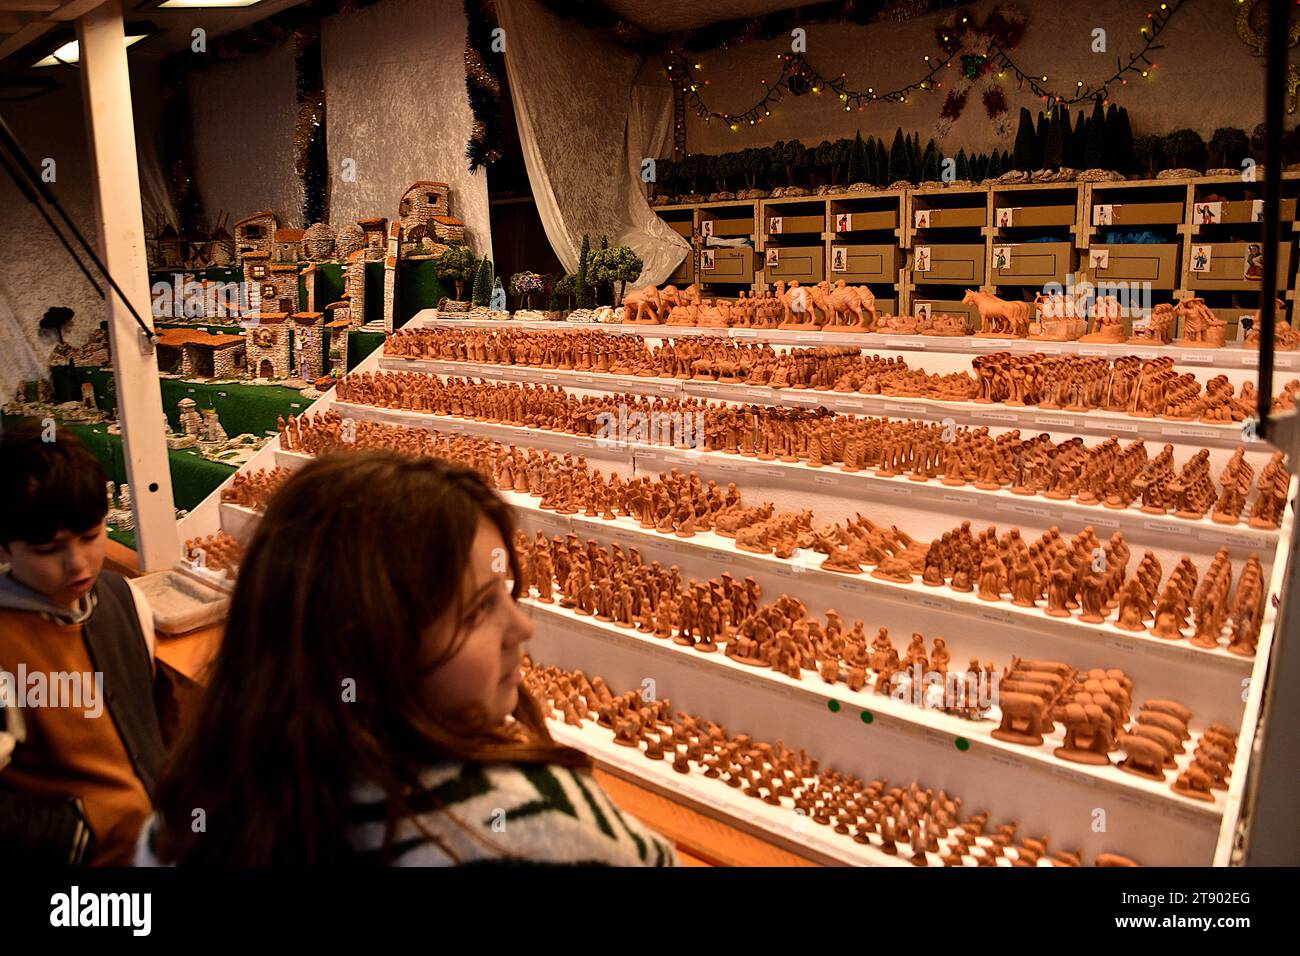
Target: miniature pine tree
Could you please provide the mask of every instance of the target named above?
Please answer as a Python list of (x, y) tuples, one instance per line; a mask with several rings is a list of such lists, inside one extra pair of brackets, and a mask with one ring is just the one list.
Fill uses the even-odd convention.
[(1037, 117), (1035, 132), (1035, 169), (1046, 168), (1044, 160), (1049, 126), (1049, 118), (1046, 113), (1040, 112)]
[(956, 159), (955, 173), (958, 180), (969, 180), (971, 177), (971, 171), (968, 158), (963, 149), (960, 149)]
[(592, 304), (587, 276), (588, 261), (590, 254), (590, 244), (588, 235), (584, 233), (582, 242), (574, 289), (576, 307), (580, 309), (592, 308)]
[(877, 170), (876, 153), (876, 141), (873, 135), (864, 146), (863, 155), (863, 165), (861, 181), (870, 184), (877, 184), (879, 175)]
[(493, 284), (492, 266), (490, 261), (485, 255), (481, 262), (474, 281), (471, 301), (474, 306), (486, 307), (489, 303), (491, 297)]
[(990, 157), (988, 167), (985, 174), (987, 179), (995, 179), (1002, 175), (1004, 171), (1002, 166), (1001, 155), (1000, 151), (994, 150)]
[(920, 178), (921, 182), (931, 182), (939, 180), (939, 160), (933, 139), (931, 139), (927, 145), (923, 160)]
[(887, 171), (887, 178), (888, 184), (909, 179), (908, 168), (908, 149), (900, 127), (896, 131), (894, 139), (889, 152)]
[(888, 176), (888, 155), (882, 139), (877, 139), (876, 143), (875, 166), (877, 174), (876, 184), (881, 186), (888, 185), (889, 181)]
[(1036, 141), (1032, 117), (1028, 109), (1022, 107), (1020, 112), (1019, 125), (1015, 142), (1012, 164), (1016, 170), (1029, 171), (1036, 169)]
[(1102, 106), (1102, 102), (1099, 98), (1094, 101), (1094, 107), (1088, 124), (1084, 152), (1084, 167), (1089, 168), (1106, 168), (1109, 152), (1106, 141), (1106, 114)]
[(919, 132), (912, 134), (908, 140), (908, 180), (914, 184), (919, 183), (923, 162), (923, 155), (920, 148)]
[(1082, 109), (1076, 116), (1073, 131), (1070, 136), (1067, 163), (1071, 168), (1080, 169), (1085, 168), (1086, 126), (1086, 118)]
[(866, 145), (863, 141), (859, 129), (849, 149), (846, 176), (847, 184), (851, 185), (858, 182), (865, 181), (867, 160)]
[(1065, 121), (1062, 110), (1058, 109), (1053, 110), (1048, 125), (1043, 158), (1043, 168), (1050, 170), (1060, 169), (1064, 165), (1066, 144)]
[[(591, 267), (591, 261), (589, 258), (588, 269), (588, 283), (592, 286), (597, 305), (613, 305), (613, 284), (601, 273), (593, 280), (593, 273)], [(600, 251), (605, 253), (609, 248), (607, 236), (603, 235), (601, 242)]]
[(1105, 145), (1107, 156), (1106, 168), (1125, 173), (1131, 172), (1134, 167), (1134, 140), (1126, 108), (1118, 108), (1112, 103), (1107, 113), (1106, 122)]

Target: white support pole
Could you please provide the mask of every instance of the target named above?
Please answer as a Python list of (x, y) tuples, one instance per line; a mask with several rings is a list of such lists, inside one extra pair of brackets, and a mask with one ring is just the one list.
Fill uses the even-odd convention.
[[(153, 328), (132, 107), (121, 0), (108, 0), (77, 19), (83, 95), (92, 165), (100, 251), (103, 262), (141, 317)], [(167, 568), (181, 557), (163, 425), (164, 419), (155, 352), (122, 300), (106, 285), (108, 322), (127, 477), (131, 487), (139, 562), (143, 571)]]

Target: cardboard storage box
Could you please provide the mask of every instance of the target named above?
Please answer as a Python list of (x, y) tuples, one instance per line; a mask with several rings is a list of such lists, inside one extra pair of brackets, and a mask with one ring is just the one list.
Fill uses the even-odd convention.
[[(1132, 203), (1110, 202), (1105, 193), (1094, 194), (1089, 221), (1096, 228), (1103, 229), (1113, 226), (1133, 226), (1179, 224), (1184, 222), (1184, 205), (1183, 201)], [(1109, 206), (1108, 210), (1101, 208)]]
[[(1040, 285), (1052, 282), (1064, 282), (1073, 271), (1074, 246), (1069, 242), (1017, 243), (1002, 243), (994, 241), (991, 280), (993, 285)], [(1002, 268), (998, 268), (998, 252), (1003, 247), (1009, 249), (1009, 259)]]
[[(829, 232), (842, 232), (895, 229), (898, 225), (898, 209), (863, 212), (851, 212), (833, 207)], [(847, 217), (847, 221), (841, 222), (841, 217)]]
[(706, 269), (703, 254), (696, 282), (704, 283), (734, 283), (749, 284), (754, 281), (756, 253), (748, 247), (738, 248), (715, 247), (709, 250), (713, 255), (713, 269)]
[[(1253, 327), (1257, 309), (1242, 306), (1233, 308), (1211, 307), (1210, 311), (1226, 323), (1225, 334), (1225, 344), (1234, 345), (1244, 338), (1244, 331), (1239, 334), (1239, 327), (1244, 319), (1249, 321), (1249, 326)], [(1291, 314), (1290, 304), (1286, 303), (1287, 307), (1278, 314), (1277, 318), (1290, 320)], [(1177, 330), (1178, 337), (1182, 335), (1181, 322)]]
[(875, 301), (875, 308), (878, 316), (891, 315), (897, 314), (897, 298), (877, 298)]
[[(982, 243), (956, 244), (929, 244), (917, 241), (913, 246), (909, 264), (914, 284), (962, 284), (974, 287), (985, 282), (986, 247)], [(924, 256), (929, 260), (929, 270), (921, 270), (917, 268)]]
[(685, 238), (690, 239), (692, 235), (693, 225), (691, 221), (687, 220), (663, 220), (667, 226), (679, 235)]
[[(1025, 206), (1017, 207), (1010, 203), (1004, 204), (999, 203), (995, 206), (993, 224), (995, 228), (1031, 226), (1037, 227), (1048, 226), (1067, 226), (1074, 225), (1076, 221), (1076, 207), (1071, 205)], [(1004, 213), (1007, 215), (1008, 221), (1003, 223)]]
[(765, 252), (763, 269), (765, 281), (769, 284), (779, 280), (791, 281), (796, 280), (805, 285), (818, 283), (825, 278), (825, 248), (821, 245), (803, 246), (768, 247)]
[[(933, 299), (914, 295), (912, 299), (911, 315), (920, 315), (919, 307), (928, 305), (932, 315), (946, 314), (964, 316), (967, 321), (967, 328), (978, 329), (979, 325), (979, 314), (976, 306), (963, 304), (960, 299)], [(878, 303), (878, 312), (881, 311)]]
[[(1228, 224), (1242, 224), (1255, 222), (1255, 200), (1239, 200), (1237, 201), (1224, 201), (1217, 203), (1218, 211), (1218, 222)], [(1283, 199), (1281, 207), (1281, 218), (1285, 221), (1295, 221), (1296, 209), (1297, 204), (1295, 199)], [(1197, 206), (1202, 204), (1198, 203), (1193, 206), (1193, 222), (1198, 228), (1202, 222)]]
[[(1262, 267), (1258, 254), (1262, 247), (1262, 243), (1233, 242), (1227, 243), (1200, 243), (1192, 241), (1186, 285), (1191, 290), (1249, 290), (1258, 288), (1261, 283), (1260, 271)], [(1285, 289), (1289, 273), (1291, 257), (1291, 243), (1285, 242), (1279, 244), (1278, 291)], [(1197, 271), (1199, 247), (1204, 247), (1208, 252), (1208, 259), (1203, 270)], [(1247, 252), (1251, 246), (1255, 247), (1253, 268), (1247, 275)]]
[(914, 209), (912, 213), (912, 224), (916, 229), (916, 212), (928, 212), (930, 217), (929, 228), (982, 227), (986, 226), (987, 211), (984, 206), (979, 207)]
[[(831, 249), (831, 267), (827, 278), (832, 280), (843, 279), (850, 283), (885, 283), (892, 284), (897, 281), (899, 249), (891, 244), (870, 245), (866, 244), (832, 244)], [(843, 262), (843, 269), (837, 268), (837, 263)]]
[(825, 229), (824, 215), (784, 215), (778, 210), (768, 210), (765, 222), (765, 227), (767, 235), (804, 234), (815, 234), (819, 236)]
[(752, 216), (747, 216), (743, 218), (711, 218), (703, 215), (700, 224), (701, 235), (709, 235), (707, 223), (711, 224), (712, 235), (718, 237), (726, 237), (731, 238), (752, 236), (754, 229), (754, 220)]
[[(1093, 244), (1083, 255), (1083, 271), (1088, 280), (1094, 283), (1119, 282), (1148, 282), (1153, 289), (1171, 290), (1179, 287), (1180, 251), (1178, 244)], [(1105, 266), (1097, 264), (1096, 255), (1102, 255)]]

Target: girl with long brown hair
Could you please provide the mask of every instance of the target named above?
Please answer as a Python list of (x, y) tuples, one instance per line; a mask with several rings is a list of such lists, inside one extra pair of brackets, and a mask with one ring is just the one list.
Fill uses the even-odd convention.
[(511, 511), (474, 471), (438, 459), (360, 452), (314, 460), (288, 480), (270, 502), (246, 552), (202, 705), (158, 783), (155, 819), (141, 836), (136, 862), (212, 865), (345, 864), (447, 865), (471, 862), (530, 862), (672, 865), (676, 859), (668, 843), (615, 806), (592, 777), (587, 756), (552, 741), (537, 704), (520, 685), (523, 645), (532, 635), (531, 621), (519, 606)]

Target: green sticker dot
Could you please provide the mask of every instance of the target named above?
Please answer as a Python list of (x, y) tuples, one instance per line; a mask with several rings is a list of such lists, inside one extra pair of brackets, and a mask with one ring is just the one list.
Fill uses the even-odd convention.
[(869, 724), (873, 722), (874, 718), (873, 714), (867, 710), (860, 713), (860, 718), (864, 724)]
[(955, 741), (955, 745), (958, 750), (963, 752), (969, 749), (970, 745), (969, 741), (963, 737), (958, 737)]
[(840, 703), (835, 700), (829, 700), (828, 703), (828, 708), (831, 712), (836, 713), (840, 712), (841, 707)]

